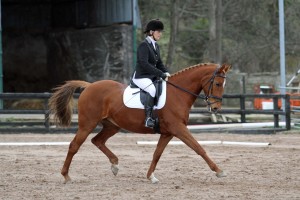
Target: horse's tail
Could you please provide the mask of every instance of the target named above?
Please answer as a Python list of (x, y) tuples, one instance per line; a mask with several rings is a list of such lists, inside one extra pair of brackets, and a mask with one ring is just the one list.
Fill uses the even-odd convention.
[(54, 88), (54, 92), (50, 98), (49, 101), (49, 114), (55, 115), (54, 116), (54, 123), (60, 126), (67, 127), (70, 125), (72, 117), (73, 111), (73, 95), (76, 89), (80, 87), (81, 88), (85, 88), (91, 84), (91, 83), (83, 81), (78, 80), (74, 80), (72, 81), (68, 81), (63, 85), (60, 86), (56, 88)]

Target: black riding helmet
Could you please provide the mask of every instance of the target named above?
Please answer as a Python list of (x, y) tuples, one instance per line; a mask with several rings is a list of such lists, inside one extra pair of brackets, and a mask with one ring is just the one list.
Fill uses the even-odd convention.
[(151, 20), (147, 23), (144, 33), (146, 33), (150, 32), (150, 30), (154, 31), (159, 30), (163, 30), (164, 28), (164, 26), (162, 22), (158, 19), (155, 19)]

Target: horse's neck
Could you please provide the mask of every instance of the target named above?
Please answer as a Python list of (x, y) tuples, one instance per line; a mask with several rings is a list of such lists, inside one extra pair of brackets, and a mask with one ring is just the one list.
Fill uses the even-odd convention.
[[(170, 79), (170, 81), (175, 82), (173, 83), (184, 89), (189, 91), (190, 92), (198, 95), (201, 91), (202, 89), (201, 84), (202, 86), (201, 82), (206, 74), (207, 73), (201, 73), (208, 67), (202, 66), (201, 67), (197, 67), (193, 69), (188, 69), (174, 76), (174, 80)], [(195, 101), (197, 97), (193, 95), (186, 92), (184, 92), (183, 96), (180, 97), (184, 97), (186, 102), (191, 106)]]

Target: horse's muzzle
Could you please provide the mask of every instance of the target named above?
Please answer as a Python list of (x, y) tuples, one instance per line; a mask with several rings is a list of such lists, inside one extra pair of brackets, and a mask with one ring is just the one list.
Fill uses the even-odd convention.
[(220, 109), (217, 107), (210, 107), (210, 112), (216, 114)]
[(208, 105), (207, 107), (209, 112), (212, 113), (216, 114), (220, 109), (220, 108), (214, 106), (210, 106)]
[(217, 113), (219, 110), (219, 108), (215, 107), (211, 109), (213, 113)]

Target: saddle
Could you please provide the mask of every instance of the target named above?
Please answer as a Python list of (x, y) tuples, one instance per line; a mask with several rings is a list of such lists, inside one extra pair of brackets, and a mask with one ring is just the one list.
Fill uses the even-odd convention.
[[(156, 89), (156, 92), (154, 100), (154, 105), (156, 105), (157, 107), (159, 99), (162, 93), (162, 88), (163, 90), (162, 83), (163, 81), (161, 79), (157, 79), (153, 81), (153, 83)], [(130, 84), (130, 88), (135, 88), (139, 89), (140, 95), (140, 100), (143, 105), (145, 104), (145, 99), (147, 92), (138, 87), (131, 79)]]
[[(159, 120), (157, 113), (155, 109), (162, 107), (159, 104), (159, 103), (164, 105), (166, 98), (166, 83), (159, 79), (157, 79), (153, 81), (153, 83), (156, 89), (156, 93), (154, 99), (153, 118), (155, 120), (155, 124), (153, 128), (154, 132), (156, 133), (160, 133), (160, 129)], [(127, 95), (128, 98), (128, 92), (126, 92), (126, 90), (136, 90), (136, 92), (131, 93), (132, 97), (139, 95), (139, 102), (141, 105), (143, 109), (145, 104), (147, 92), (138, 87), (132, 80), (131, 80), (130, 84), (125, 91), (123, 97), (124, 103), (127, 107), (129, 107), (127, 103), (126, 105), (124, 98), (125, 99)], [(163, 94), (163, 96), (162, 101), (159, 101), (162, 94)], [(163, 92), (164, 89), (164, 94)]]
[[(131, 83), (125, 90), (123, 94), (123, 102), (126, 107), (131, 108), (144, 109), (144, 107), (143, 103), (145, 98), (145, 92), (143, 91), (139, 88), (133, 83)], [(160, 109), (164, 107), (166, 100), (166, 83), (167, 82), (163, 81), (156, 82), (156, 79), (154, 85), (158, 84), (156, 85), (157, 89), (156, 90), (157, 92), (155, 100), (154, 110), (156, 109)]]

